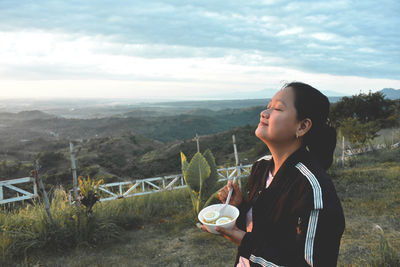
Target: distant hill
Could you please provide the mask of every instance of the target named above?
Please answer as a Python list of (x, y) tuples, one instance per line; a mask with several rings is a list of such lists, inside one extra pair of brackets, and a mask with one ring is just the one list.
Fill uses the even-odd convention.
[[(148, 106), (166, 108), (179, 108), (184, 110), (197, 109), (203, 109), (205, 108), (216, 111), (216, 110), (229, 109), (237, 109), (248, 108), (258, 106), (266, 106), (270, 102), (271, 98), (262, 98), (258, 99), (241, 99), (233, 100), (235, 99), (227, 100), (207, 100), (187, 101), (165, 102), (147, 104)], [(339, 101), (343, 96), (331, 96), (327, 95), (328, 99), (332, 103)]]
[(207, 100), (185, 101), (176, 101), (170, 102), (150, 103), (146, 105), (156, 107), (161, 107), (165, 108), (167, 107), (171, 108), (172, 107), (179, 108), (184, 110), (193, 109), (204, 109), (204, 108), (212, 110), (231, 109), (236, 109), (252, 107), (257, 106), (266, 106), (270, 100), (270, 98), (261, 98), (259, 99), (241, 99), (219, 100)]
[(380, 92), (386, 96), (386, 98), (392, 99), (393, 100), (400, 99), (400, 89), (386, 88), (383, 89), (378, 92)]
[(5, 112), (1, 112), (0, 115), (0, 120), (6, 119), (11, 120), (26, 120), (45, 119), (51, 119), (56, 117), (57, 116), (53, 115), (37, 110), (32, 110), (28, 111), (22, 111), (17, 113)]

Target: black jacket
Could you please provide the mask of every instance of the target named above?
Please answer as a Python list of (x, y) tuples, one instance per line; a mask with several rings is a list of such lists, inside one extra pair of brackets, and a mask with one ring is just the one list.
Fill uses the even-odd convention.
[(251, 266), (320, 266), (325, 267), (336, 266), (341, 237), (345, 226), (343, 211), (332, 182), (326, 172), (310, 154), (306, 149), (302, 148), (291, 155), (284, 163), (276, 174), (269, 187), (265, 189), (265, 183), (269, 170), (273, 165), (273, 161), (262, 159), (254, 163), (249, 180), (249, 190), (246, 198), (239, 207), (240, 215), (236, 223), (239, 228), (246, 231), (246, 213), (252, 206), (253, 224), (253, 230), (245, 235), (238, 249), (238, 255), (249, 259)]

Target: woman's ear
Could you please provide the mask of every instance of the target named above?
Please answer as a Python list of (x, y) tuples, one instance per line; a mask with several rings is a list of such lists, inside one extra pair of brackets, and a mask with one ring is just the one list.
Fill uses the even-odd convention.
[(305, 135), (311, 128), (312, 124), (312, 122), (309, 118), (303, 119), (305, 120), (300, 121), (299, 126), (296, 132), (296, 136), (301, 137)]

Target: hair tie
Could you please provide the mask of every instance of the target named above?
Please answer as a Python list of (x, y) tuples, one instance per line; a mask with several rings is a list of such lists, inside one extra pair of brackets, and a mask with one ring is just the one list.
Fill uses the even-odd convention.
[(325, 124), (326, 126), (331, 127), (332, 127), (332, 124), (329, 118), (327, 118)]

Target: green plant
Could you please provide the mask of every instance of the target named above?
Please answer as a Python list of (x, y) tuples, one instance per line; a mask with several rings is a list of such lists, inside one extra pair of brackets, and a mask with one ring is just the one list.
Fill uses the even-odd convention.
[(96, 182), (94, 179), (92, 181), (89, 176), (86, 180), (82, 177), (79, 177), (80, 201), (86, 208), (86, 214), (88, 214), (92, 213), (92, 209), (95, 203), (99, 201), (100, 200), (99, 191), (99, 186), (104, 183), (103, 178)]
[(186, 157), (182, 151), (181, 153), (182, 173), (184, 177), (192, 203), (195, 216), (198, 214), (202, 207), (207, 206), (214, 198), (218, 191), (215, 191), (217, 186), (217, 174), (215, 162), (214, 157), (209, 149), (204, 152), (203, 156), (199, 151), (194, 155), (190, 162), (187, 161)]
[(12, 210), (0, 209), (0, 266), (15, 266), (10, 263), (22, 256), (28, 257), (35, 254), (40, 250), (50, 252), (58, 252), (73, 248), (77, 246), (99, 244), (119, 238), (121, 229), (114, 221), (111, 217), (103, 216), (102, 212), (94, 211), (89, 217), (83, 206), (77, 207), (70, 205), (67, 194), (62, 188), (57, 188), (51, 195), (51, 200), (50, 207), (53, 218), (53, 224), (49, 224), (44, 205), (42, 201), (37, 200), (32, 204)]

